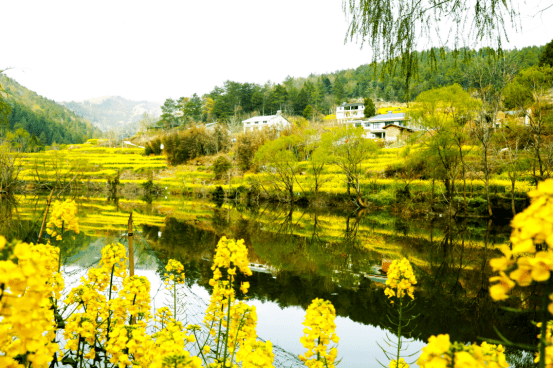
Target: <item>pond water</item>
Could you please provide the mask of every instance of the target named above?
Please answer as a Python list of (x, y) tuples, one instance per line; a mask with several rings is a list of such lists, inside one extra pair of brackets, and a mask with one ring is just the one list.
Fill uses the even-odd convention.
[[(295, 357), (306, 351), (299, 342), (306, 308), (315, 297), (331, 300), (337, 311), (336, 330), (340, 338), (338, 349), (341, 367), (378, 367), (389, 362), (378, 345), (386, 347), (385, 337), (396, 337), (392, 326), (386, 317), (387, 301), (383, 292), (385, 279), (380, 272), (390, 260), (405, 257), (411, 261), (418, 280), (412, 314), (416, 317), (404, 331), (405, 339), (412, 339), (407, 354), (419, 351), (431, 335), (449, 333), (452, 340), (469, 343), (485, 338), (498, 339), (495, 328), (508, 338), (523, 343), (535, 343), (537, 333), (529, 322), (531, 315), (511, 313), (500, 309), (489, 297), (490, 259), (500, 254), (499, 246), (508, 243), (511, 230), (507, 222), (497, 223), (487, 220), (396, 216), (386, 211), (343, 211), (269, 205), (247, 208), (228, 203), (213, 203), (180, 198), (174, 198), (146, 203), (138, 200), (90, 198), (78, 198), (81, 233), (73, 240), (63, 241), (63, 264), (69, 281), (78, 281), (78, 275), (99, 261), (101, 248), (108, 243), (120, 241), (126, 245), (127, 218), (132, 211), (134, 221), (136, 274), (147, 276), (152, 284), (153, 308), (163, 307), (166, 299), (160, 277), (169, 258), (177, 259), (185, 265), (187, 322), (201, 322), (210, 294), (211, 262), (218, 240), (222, 237), (244, 239), (248, 249), (253, 275), (247, 279), (251, 284), (247, 300), (257, 308), (259, 337), (278, 345), (277, 366), (301, 366)], [(41, 196), (17, 196), (15, 203), (2, 203), (0, 231), (9, 238), (23, 239), (30, 242), (36, 239), (45, 202)], [(507, 356), (511, 363), (521, 362), (524, 353), (510, 349)], [(522, 294), (527, 309), (534, 309), (533, 301)]]

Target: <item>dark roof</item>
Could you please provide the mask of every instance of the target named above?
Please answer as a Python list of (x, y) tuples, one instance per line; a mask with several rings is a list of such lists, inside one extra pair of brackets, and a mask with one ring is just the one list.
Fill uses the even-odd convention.
[(346, 104), (344, 103), (339, 106), (355, 106), (364, 105), (364, 103), (348, 103)]

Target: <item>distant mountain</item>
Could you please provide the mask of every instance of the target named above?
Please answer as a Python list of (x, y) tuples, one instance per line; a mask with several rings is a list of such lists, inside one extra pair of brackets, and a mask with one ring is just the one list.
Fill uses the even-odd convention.
[(0, 73), (0, 85), (6, 91), (0, 98), (5, 99), (10, 106), (11, 111), (8, 117), (9, 129), (13, 134), (20, 128), (29, 133), (29, 138), (21, 137), (20, 148), (24, 149), (30, 145), (35, 147), (46, 145), (50, 145), (54, 142), (61, 144), (83, 143), (90, 138), (100, 137), (101, 131), (87, 120), (54, 101), (41, 96), (21, 85), (13, 79)]
[(118, 96), (107, 96), (83, 101), (60, 102), (61, 104), (81, 116), (89, 120), (103, 131), (108, 131), (112, 130), (120, 133), (124, 132), (130, 135), (134, 134), (138, 129), (138, 123), (145, 112), (157, 118), (161, 115), (160, 103), (144, 101), (131, 101)]

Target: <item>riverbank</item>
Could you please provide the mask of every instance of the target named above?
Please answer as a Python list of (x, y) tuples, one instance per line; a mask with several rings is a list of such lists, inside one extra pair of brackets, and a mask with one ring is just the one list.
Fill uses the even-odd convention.
[[(22, 169), (18, 177), (20, 184), (17, 191), (28, 193), (57, 188), (116, 197), (184, 195), (200, 198), (210, 198), (216, 201), (227, 199), (245, 203), (276, 202), (290, 203), (290, 198), (270, 174), (254, 171), (240, 172), (232, 162), (233, 154), (226, 155), (231, 161), (231, 168), (220, 178), (216, 178), (213, 165), (217, 156), (201, 157), (183, 165), (170, 166), (163, 155), (144, 156), (141, 148), (107, 148), (84, 144), (71, 146), (67, 149), (20, 155), (18, 162)], [(454, 182), (454, 196), (451, 202), (447, 197), (445, 183), (438, 180), (400, 177), (388, 170), (404, 162), (399, 149), (381, 149), (377, 156), (361, 164), (365, 174), (359, 181), (361, 198), (370, 209), (389, 209), (402, 212), (472, 216), (488, 216), (485, 183), (475, 175), (465, 181), (459, 180)], [(311, 173), (308, 162), (300, 162), (294, 178), (293, 203), (320, 207), (357, 208), (353, 189), (347, 187), (345, 175), (334, 165), (325, 165), (317, 178), (318, 184), (316, 191), (315, 178)], [(511, 181), (501, 174), (490, 179), (491, 206), (495, 216), (511, 216)], [(515, 209), (519, 212), (528, 205), (526, 193), (535, 187), (528, 181), (516, 181), (515, 186)]]

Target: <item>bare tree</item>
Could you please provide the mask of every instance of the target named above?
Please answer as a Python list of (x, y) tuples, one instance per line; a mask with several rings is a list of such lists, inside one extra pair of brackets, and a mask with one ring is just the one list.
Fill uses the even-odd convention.
[(492, 135), (496, 128), (498, 112), (501, 110), (502, 102), (502, 92), (504, 88), (513, 78), (516, 72), (516, 68), (514, 63), (506, 57), (492, 58), (481, 57), (475, 60), (471, 67), (467, 70), (466, 74), (471, 90), (482, 102), (481, 108), (475, 122), (472, 126), (471, 133), (478, 143), (481, 149), (480, 169), (482, 170), (485, 187), (489, 217), (493, 215), (491, 206), (490, 193), (491, 157), (493, 155), (492, 142)]

